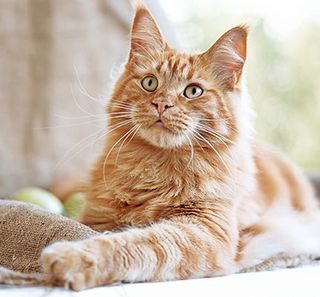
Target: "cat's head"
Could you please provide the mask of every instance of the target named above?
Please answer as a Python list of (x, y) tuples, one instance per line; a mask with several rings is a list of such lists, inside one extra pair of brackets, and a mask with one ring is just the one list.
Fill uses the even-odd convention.
[(134, 137), (139, 137), (155, 146), (163, 148), (175, 148), (188, 145), (192, 146), (209, 147), (219, 144), (224, 144), (236, 136), (237, 130), (237, 106), (241, 91), (241, 79), (243, 67), (246, 57), (246, 47), (247, 31), (245, 27), (241, 26), (231, 29), (221, 37), (204, 53), (193, 55), (179, 52), (173, 49), (165, 42), (155, 21), (147, 9), (140, 5), (136, 10), (131, 33), (131, 48), (128, 61), (124, 72), (118, 81), (108, 109), (110, 116), (111, 127), (123, 124), (122, 128), (126, 127), (122, 140)]

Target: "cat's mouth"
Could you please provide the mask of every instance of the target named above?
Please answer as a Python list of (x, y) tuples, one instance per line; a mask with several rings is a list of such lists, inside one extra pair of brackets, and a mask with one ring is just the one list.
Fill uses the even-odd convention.
[(166, 128), (162, 120), (159, 118), (153, 125), (154, 127), (165, 128)]
[(173, 132), (165, 122), (166, 121), (164, 121), (160, 118), (154, 122), (152, 126), (153, 127), (162, 131), (169, 132), (172, 134), (174, 134)]
[(145, 139), (150, 143), (158, 147), (165, 148), (169, 148), (178, 147), (185, 142), (185, 133), (181, 133), (181, 126), (175, 125), (175, 123), (166, 118), (157, 117), (150, 121), (150, 124), (145, 126), (141, 129), (139, 131), (140, 136)]
[(164, 133), (165, 135), (169, 134), (172, 136), (176, 136), (181, 135), (181, 127), (180, 127), (177, 125), (176, 125), (171, 121), (167, 119), (160, 116), (159, 118), (154, 120), (153, 124), (151, 124), (150, 128), (154, 129), (154, 132), (159, 133)]

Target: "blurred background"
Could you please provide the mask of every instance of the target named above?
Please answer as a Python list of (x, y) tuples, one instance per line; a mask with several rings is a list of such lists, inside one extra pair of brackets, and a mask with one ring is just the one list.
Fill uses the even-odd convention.
[[(0, 106), (1, 114), (0, 137), (0, 195), (4, 196), (23, 186), (34, 185), (48, 188), (65, 182), (70, 178), (85, 178), (92, 163), (100, 149), (106, 122), (103, 110), (112, 89), (112, 83), (118, 75), (127, 56), (130, 25), (132, 13), (128, 0), (0, 0)], [(247, 81), (257, 114), (256, 125), (258, 138), (276, 145), (309, 173), (320, 172), (320, 2), (315, 0), (259, 0), (230, 0), (226, 1), (204, 0), (145, 0), (156, 18), (169, 43), (178, 48), (193, 52), (203, 51), (225, 31), (236, 25), (244, 23), (251, 25), (247, 65)]]

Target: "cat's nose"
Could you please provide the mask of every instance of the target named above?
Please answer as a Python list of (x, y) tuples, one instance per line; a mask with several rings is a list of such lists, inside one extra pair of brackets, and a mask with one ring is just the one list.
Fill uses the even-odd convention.
[(161, 100), (161, 101), (156, 99), (152, 101), (152, 103), (157, 109), (159, 113), (160, 114), (161, 114), (167, 109), (171, 107), (173, 107), (173, 105), (171, 101), (167, 100)]

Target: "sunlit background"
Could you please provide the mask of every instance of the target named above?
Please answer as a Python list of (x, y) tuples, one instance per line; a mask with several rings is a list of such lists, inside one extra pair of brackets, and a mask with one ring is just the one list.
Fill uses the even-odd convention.
[(309, 172), (320, 170), (320, 1), (312, 0), (285, 1), (281, 0), (241, 0), (216, 1), (208, 0), (160, 0), (161, 5), (175, 26), (179, 42), (186, 50), (195, 51), (204, 50), (225, 31), (239, 24), (248, 23), (251, 28), (250, 33), (247, 66), (247, 81), (257, 114), (256, 121), (257, 137), (262, 140), (270, 142), (277, 146)]

